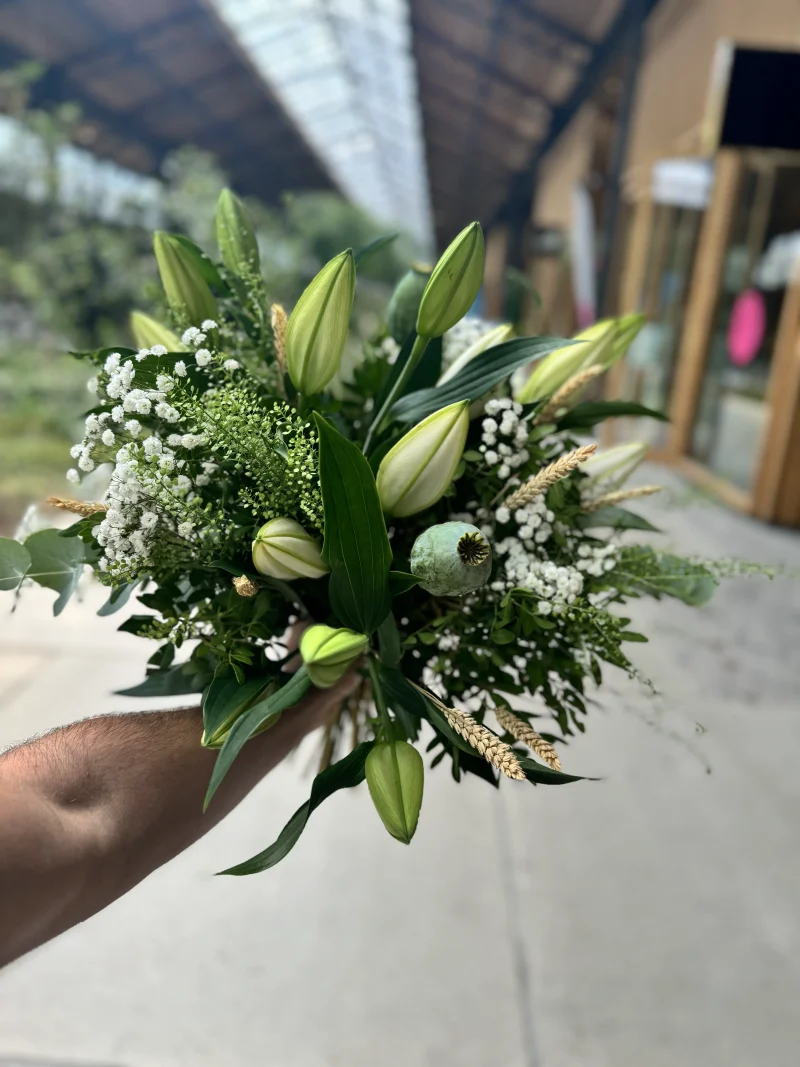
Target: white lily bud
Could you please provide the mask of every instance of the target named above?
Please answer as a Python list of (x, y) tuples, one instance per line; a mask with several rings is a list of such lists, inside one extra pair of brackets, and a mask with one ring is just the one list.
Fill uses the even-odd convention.
[(281, 580), (289, 581), (299, 578), (320, 578), (330, 570), (322, 559), (320, 541), (311, 535), (297, 522), (289, 518), (274, 518), (262, 526), (252, 546), (252, 556), (254, 567), (259, 573)]
[(430, 415), (414, 427), (397, 442), (380, 463), (376, 480), (381, 503), (385, 512), (396, 517), (404, 517), (423, 511), (438, 501), (450, 484), (461, 459), (469, 426), (469, 401), (462, 401), (450, 405)]
[(356, 285), (356, 269), (352, 251), (348, 249), (327, 263), (302, 293), (288, 321), (285, 338), (286, 364), (292, 383), (302, 394), (318, 393), (330, 382), (339, 369), (348, 332)]
[(648, 445), (643, 442), (630, 442), (596, 453), (583, 462), (581, 469), (588, 479), (583, 483), (587, 488), (602, 483), (605, 488), (614, 489), (620, 487), (644, 459), (648, 450)]
[(440, 336), (462, 319), (470, 309), (478, 294), (483, 280), (485, 251), (483, 233), (479, 223), (473, 222), (463, 229), (450, 244), (438, 261), (428, 281), (422, 296), (417, 317), (417, 333), (422, 337), (432, 338)]
[(507, 323), (495, 327), (484, 334), (461, 354), (439, 378), (437, 385), (441, 385), (453, 378), (456, 374), (474, 358), (488, 349), (505, 341), (511, 337), (514, 329), (513, 324)]
[(617, 329), (615, 320), (604, 320), (577, 334), (573, 339), (578, 343), (555, 350), (537, 361), (529, 377), (519, 390), (515, 398), (523, 404), (549, 398), (574, 375), (591, 366), (600, 365), (611, 352)]

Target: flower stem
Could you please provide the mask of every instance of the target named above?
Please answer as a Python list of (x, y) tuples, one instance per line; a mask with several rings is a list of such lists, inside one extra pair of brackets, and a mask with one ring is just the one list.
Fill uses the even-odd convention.
[(367, 664), (372, 686), (373, 698), (380, 717), (382, 730), (385, 741), (392, 741), (392, 722), (389, 713), (375, 658), (370, 655), (367, 659)]
[(407, 362), (394, 384), (382, 406), (370, 425), (363, 448), (364, 454), (368, 453), (375, 435), (381, 432), (386, 422), (388, 414), (395, 401), (402, 393), (410, 378), (420, 361), (431, 339), (417, 335)]

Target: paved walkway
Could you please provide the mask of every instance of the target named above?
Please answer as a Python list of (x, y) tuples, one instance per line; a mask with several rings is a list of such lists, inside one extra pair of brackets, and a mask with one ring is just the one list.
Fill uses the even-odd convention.
[[(612, 679), (587, 733), (564, 753), (566, 767), (605, 779), (556, 789), (507, 786), (497, 796), (478, 781), (457, 788), (442, 771), (429, 776), (419, 832), (408, 850), (387, 837), (362, 792), (339, 794), (320, 809), (290, 859), (268, 874), (240, 880), (213, 879), (212, 872), (263, 847), (307, 793), (306, 753), (274, 772), (221, 827), (106, 911), (0, 974), (0, 1067), (497, 1067), (796, 1067), (800, 1045), (800, 779), (799, 626), (800, 584), (752, 579), (729, 583), (710, 606), (695, 612), (676, 603), (634, 605), (635, 622), (655, 639), (636, 649), (638, 661), (663, 694), (655, 700), (621, 679)], [(0, 615), (0, 746), (77, 717), (123, 708), (127, 701), (107, 694), (139, 679), (144, 645), (94, 616), (95, 593), (58, 620), (49, 617), (50, 594), (29, 590), (15, 616)], [(757, 525), (703, 501), (668, 512), (653, 502), (647, 512), (670, 530), (666, 541), (685, 551), (786, 563), (800, 570), (800, 537)]]

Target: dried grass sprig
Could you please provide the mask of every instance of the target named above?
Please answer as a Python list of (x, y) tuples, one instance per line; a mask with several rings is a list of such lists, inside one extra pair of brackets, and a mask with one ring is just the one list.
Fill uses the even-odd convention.
[(46, 499), (45, 503), (55, 508), (79, 515), (83, 517), (88, 517), (94, 514), (108, 511), (108, 505), (100, 502), (77, 501), (71, 499), (51, 496)]
[(540, 425), (553, 422), (559, 412), (578, 391), (595, 378), (604, 373), (605, 367), (595, 366), (586, 369), (573, 376), (558, 390), (536, 416), (533, 425)]
[(517, 757), (510, 746), (500, 740), (491, 730), (479, 723), (468, 713), (448, 707), (426, 690), (416, 685), (414, 686), (440, 710), (454, 730), (489, 763), (508, 777), (517, 780), (525, 780), (525, 774)]
[(591, 444), (579, 448), (561, 457), (541, 470), (534, 476), (518, 488), (508, 497), (503, 502), (504, 506), (512, 510), (524, 506), (539, 495), (545, 492), (553, 485), (568, 475), (596, 451), (596, 444)]
[(501, 727), (513, 736), (517, 740), (525, 744), (548, 765), (557, 772), (561, 770), (560, 760), (553, 746), (545, 739), (528, 723), (514, 715), (509, 709), (499, 706), (494, 709), (495, 716)]
[(663, 491), (663, 487), (655, 484), (607, 493), (584, 502), (583, 507), (584, 511), (592, 512), (605, 507), (614, 506), (625, 501), (645, 497)]
[(276, 303), (271, 306), (271, 324), (273, 332), (275, 356), (282, 376), (286, 370), (286, 343), (285, 343), (287, 323), (287, 315), (282, 305)]

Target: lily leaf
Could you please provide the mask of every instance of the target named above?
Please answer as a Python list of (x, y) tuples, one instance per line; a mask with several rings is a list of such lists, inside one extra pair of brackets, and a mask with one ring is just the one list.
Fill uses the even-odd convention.
[(557, 421), (560, 429), (573, 429), (578, 430), (589, 429), (608, 418), (622, 416), (649, 417), (662, 421), (668, 421), (668, 416), (660, 411), (648, 408), (638, 403), (625, 401), (588, 401), (577, 405)]
[(616, 529), (635, 529), (656, 532), (661, 532), (658, 528), (643, 517), (626, 509), (614, 506), (609, 506), (580, 514), (574, 522), (579, 529), (590, 529), (600, 527), (604, 527)]
[(27, 576), (43, 586), (56, 591), (59, 595), (54, 604), (53, 611), (54, 615), (60, 614), (76, 589), (86, 563), (86, 547), (81, 540), (73, 538), (61, 538), (57, 529), (45, 529), (30, 535), (25, 542), (25, 547), (30, 555), (31, 563)]
[(265, 688), (270, 682), (262, 678), (250, 679), (240, 684), (234, 673), (230, 672), (217, 676), (204, 692), (201, 706), (202, 710), (204, 728), (201, 742), (204, 747), (217, 748), (222, 746), (224, 738), (231, 726)]
[(297, 842), (305, 827), (312, 812), (326, 799), (338, 790), (357, 786), (365, 779), (365, 762), (374, 742), (361, 742), (351, 753), (316, 776), (312, 785), (310, 798), (294, 814), (284, 828), (275, 842), (266, 849), (246, 861), (219, 873), (230, 875), (246, 875), (261, 872), (275, 865), (287, 855)]
[(527, 779), (535, 784), (552, 785), (566, 784), (582, 780), (597, 780), (574, 775), (566, 774), (530, 758), (518, 758)]
[(8, 538), (0, 538), (0, 590), (8, 591), (17, 589), (31, 566), (31, 556), (27, 548), (18, 541)]
[(391, 601), (388, 578), (392, 555), (374, 476), (367, 460), (356, 445), (346, 440), (330, 423), (315, 414), (319, 436), (320, 458), (320, 476), (325, 519), (325, 534), (322, 554), (331, 569), (329, 595), (332, 609), (342, 624), (360, 633), (371, 635), (389, 613)]
[(193, 663), (189, 662), (162, 670), (154, 671), (140, 684), (126, 689), (115, 691), (115, 695), (127, 696), (136, 698), (143, 697), (188, 695), (202, 692), (205, 684), (202, 675), (198, 673)]
[(399, 237), (399, 231), (395, 231), (378, 237), (355, 253), (354, 259), (356, 267), (360, 266), (363, 262), (381, 250), (394, 242)]

